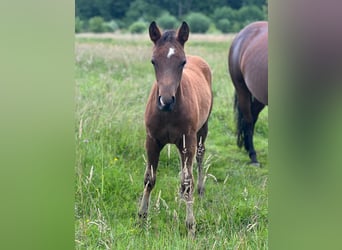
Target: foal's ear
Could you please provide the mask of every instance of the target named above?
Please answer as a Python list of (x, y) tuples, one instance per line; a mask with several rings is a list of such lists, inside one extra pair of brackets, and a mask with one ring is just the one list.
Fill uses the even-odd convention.
[(155, 21), (151, 22), (151, 23), (149, 27), (149, 32), (150, 38), (154, 43), (155, 45), (156, 43), (156, 42), (160, 39), (161, 35), (160, 29), (158, 27)]
[(189, 27), (187, 23), (183, 21), (183, 22), (180, 28), (178, 29), (177, 34), (177, 40), (180, 42), (183, 47), (185, 43), (188, 39), (189, 35)]

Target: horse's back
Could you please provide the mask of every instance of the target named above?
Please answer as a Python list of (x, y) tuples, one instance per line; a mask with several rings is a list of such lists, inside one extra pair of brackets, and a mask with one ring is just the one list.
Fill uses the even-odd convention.
[(255, 97), (261, 102), (268, 105), (268, 90), (267, 92), (268, 84), (268, 22), (254, 22), (246, 27), (238, 33), (232, 44), (229, 57), (229, 65), (234, 84), (236, 84), (233, 79), (243, 79), (248, 88), (253, 95)]
[[(203, 126), (209, 117), (211, 111), (213, 98), (212, 95), (212, 79), (211, 70), (208, 64), (205, 60), (198, 56), (187, 56), (187, 62), (183, 72), (183, 77), (181, 85), (182, 85), (182, 89), (185, 94), (191, 101), (192, 109), (198, 110), (198, 125), (197, 129)], [(197, 102), (197, 108), (195, 107)]]
[[(203, 82), (203, 84), (206, 84), (211, 88), (212, 81), (211, 70), (207, 62), (202, 58), (198, 56), (187, 55), (187, 62), (185, 67), (185, 71), (191, 71), (196, 72), (197, 76), (204, 76), (204, 77), (206, 81)], [(195, 76), (196, 75), (192, 76), (195, 77)]]

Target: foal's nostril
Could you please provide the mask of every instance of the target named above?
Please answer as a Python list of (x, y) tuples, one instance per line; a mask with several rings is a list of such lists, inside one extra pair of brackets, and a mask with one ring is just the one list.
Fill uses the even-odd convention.
[(173, 109), (175, 102), (176, 101), (174, 96), (169, 97), (171, 98), (166, 98), (162, 96), (159, 96), (159, 100), (158, 105), (161, 110), (166, 111), (171, 111)]
[(165, 106), (165, 103), (163, 101), (162, 96), (159, 96), (159, 101), (162, 106)]
[(175, 101), (175, 97), (173, 96), (170, 98), (164, 98), (161, 96), (159, 96), (159, 101), (162, 106), (170, 105), (174, 103)]

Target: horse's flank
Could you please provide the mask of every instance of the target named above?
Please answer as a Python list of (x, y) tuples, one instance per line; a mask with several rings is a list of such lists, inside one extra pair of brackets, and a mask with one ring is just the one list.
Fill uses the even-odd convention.
[(239, 32), (232, 46), (233, 50), (232, 58), (241, 66), (241, 71), (246, 85), (255, 98), (256, 98), (262, 103), (268, 105), (268, 92), (262, 90), (267, 89), (268, 85), (268, 22), (260, 21), (249, 25)]

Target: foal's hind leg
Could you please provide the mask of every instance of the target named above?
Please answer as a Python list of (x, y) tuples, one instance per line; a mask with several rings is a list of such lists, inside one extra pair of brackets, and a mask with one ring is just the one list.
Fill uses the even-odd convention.
[(145, 145), (146, 147), (148, 160), (146, 166), (144, 181), (144, 186), (143, 197), (141, 201), (140, 208), (138, 214), (140, 218), (145, 218), (147, 217), (148, 209), (150, 198), (150, 194), (155, 184), (156, 180), (156, 175), (158, 164), (160, 152), (162, 148), (155, 139), (148, 136), (147, 136)]
[(207, 136), (208, 130), (208, 121), (207, 121), (198, 132), (197, 135), (197, 144), (196, 159), (198, 167), (198, 184), (197, 186), (200, 197), (203, 196), (205, 190), (204, 187), (204, 186), (203, 165), (202, 165), (205, 152), (205, 141)]

